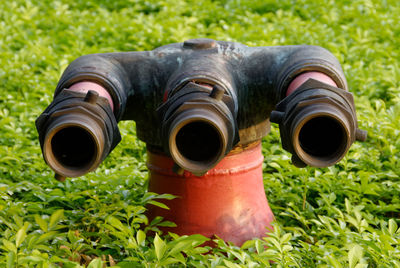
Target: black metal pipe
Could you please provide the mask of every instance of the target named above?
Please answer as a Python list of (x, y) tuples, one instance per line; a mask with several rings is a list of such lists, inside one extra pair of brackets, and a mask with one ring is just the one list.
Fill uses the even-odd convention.
[(169, 96), (191, 81), (213, 85), (218, 84), (228, 90), (236, 104), (237, 122), (240, 138), (239, 144), (246, 144), (260, 139), (269, 133), (269, 115), (276, 105), (283, 97), (287, 86), (294, 77), (302, 72), (311, 71), (317, 71), (327, 74), (342, 88), (347, 89), (346, 80), (337, 59), (328, 51), (318, 46), (305, 46), (249, 47), (239, 43), (219, 41), (208, 39), (197, 39), (163, 46), (152, 51), (108, 53), (87, 55), (80, 57), (71, 63), (64, 72), (57, 86), (55, 94), (77, 82), (84, 81), (90, 81), (95, 82), (105, 87), (113, 98), (115, 109), (114, 113), (117, 120), (135, 120), (138, 138), (157, 150), (163, 148), (163, 143), (160, 138), (161, 127), (158, 114), (154, 112), (164, 103)]
[[(331, 78), (344, 93), (347, 89), (347, 83), (339, 63), (331, 53), (320, 47), (308, 46), (248, 47), (242, 44), (204, 39), (192, 39), (182, 43), (170, 44), (151, 51), (96, 54), (83, 56), (72, 62), (64, 72), (56, 88), (54, 102), (60, 102), (66, 97), (63, 90), (78, 82), (89, 81), (101, 85), (111, 96), (114, 109), (99, 117), (107, 127), (82, 127), (93, 123), (72, 123), (70, 127), (61, 128), (53, 136), (55, 146), (49, 143), (54, 156), (46, 153), (45, 158), (55, 171), (65, 176), (75, 176), (94, 169), (119, 141), (120, 137), (116, 134), (118, 120), (135, 120), (138, 138), (147, 143), (148, 150), (154, 151), (170, 155), (175, 161), (179, 169), (185, 169), (199, 175), (214, 167), (235, 145), (244, 145), (259, 140), (269, 132), (270, 123), (269, 116), (276, 121), (287, 112), (280, 103), (275, 112), (271, 114), (278, 102), (288, 102), (285, 93), (289, 84), (300, 74), (313, 71), (325, 74)], [(331, 107), (338, 106), (339, 112), (333, 112), (331, 108), (321, 107), (319, 116), (304, 108), (296, 117), (290, 116), (290, 125), (282, 120), (283, 146), (294, 153), (294, 161), (299, 165), (310, 164), (320, 166), (329, 165), (339, 161), (355, 138), (365, 136), (357, 127), (354, 104), (342, 104), (349, 97), (334, 97), (340, 93), (322, 87), (332, 100)], [(88, 146), (84, 151), (94, 152), (76, 162), (86, 162), (88, 167), (80, 167), (78, 172), (59, 170), (55, 164), (57, 159), (61, 159), (63, 148), (57, 140), (63, 140), (65, 136), (79, 136)], [(43, 147), (47, 129), (49, 123), (40, 123), (48, 118), (49, 107), (38, 120), (37, 125)], [(315, 139), (320, 136), (328, 136), (322, 132), (338, 134), (327, 140), (334, 141), (335, 146), (327, 145), (324, 139)], [(73, 170), (74, 159), (82, 153), (69, 153), (74, 156), (64, 164)], [(51, 104), (51, 114), (62, 108)], [(102, 149), (99, 145), (103, 139), (109, 144)], [(108, 133), (107, 138), (102, 137), (98, 132)], [(317, 129), (324, 129), (319, 136)], [(67, 125), (67, 116), (62, 124)]]

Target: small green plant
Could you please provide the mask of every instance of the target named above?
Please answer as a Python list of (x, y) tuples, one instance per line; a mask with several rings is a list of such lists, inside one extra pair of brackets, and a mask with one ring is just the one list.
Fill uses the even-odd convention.
[[(121, 1), (13, 0), (0, 3), (0, 170), (0, 267), (167, 267), (400, 267), (400, 47), (399, 0), (318, 1), (310, 0), (257, 1), (243, 0), (200, 1), (182, 0), (149, 1), (139, 0)], [(150, 50), (162, 45), (198, 37), (240, 42), (252, 46), (311, 44), (327, 48), (338, 58), (348, 79), (349, 89), (354, 93), (360, 127), (369, 131), (367, 142), (354, 144), (345, 158), (335, 166), (321, 169), (313, 168), (299, 169), (291, 165), (289, 156), (281, 147), (278, 128), (273, 126), (270, 134), (263, 141), (265, 191), (276, 217), (273, 231), (263, 238), (248, 241), (239, 247), (218, 239), (208, 239), (199, 235), (183, 236), (161, 233), (158, 227), (174, 225), (159, 218), (149, 222), (145, 215), (146, 206), (150, 204), (163, 207), (162, 199), (173, 196), (147, 193), (146, 148), (136, 137), (134, 122), (120, 122), (122, 141), (97, 171), (80, 178), (68, 179), (63, 183), (56, 181), (42, 158), (34, 124), (35, 119), (51, 101), (53, 92), (62, 72), (71, 61), (84, 54), (105, 52)]]

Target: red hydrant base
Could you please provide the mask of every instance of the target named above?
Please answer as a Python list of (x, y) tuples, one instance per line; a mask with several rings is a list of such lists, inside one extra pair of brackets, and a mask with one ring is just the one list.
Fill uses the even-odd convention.
[(265, 236), (268, 231), (272, 229), (271, 222), (275, 219), (265, 196), (262, 178), (262, 167), (263, 157), (261, 153), (261, 146), (259, 142), (254, 146), (245, 149), (240, 152), (229, 154), (214, 168), (201, 177), (197, 177), (186, 171), (183, 175), (178, 175), (172, 172), (173, 162), (171, 158), (164, 155), (154, 154), (148, 150), (148, 167), (150, 172), (149, 185), (149, 191), (161, 194), (165, 192), (179, 197), (164, 202), (170, 209), (168, 210), (153, 206), (149, 206), (148, 217), (162, 216), (166, 220), (176, 223), (177, 227), (163, 229), (180, 235), (201, 234), (210, 238), (216, 235), (239, 246), (249, 239)]

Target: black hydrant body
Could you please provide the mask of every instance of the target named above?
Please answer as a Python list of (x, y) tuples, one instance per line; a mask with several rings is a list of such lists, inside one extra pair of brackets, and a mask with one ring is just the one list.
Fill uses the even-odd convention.
[[(97, 54), (83, 56), (72, 62), (64, 72), (56, 88), (54, 101), (36, 121), (45, 161), (61, 177), (79, 176), (95, 169), (117, 144), (120, 138), (116, 122), (123, 120), (135, 120), (138, 138), (145, 142), (149, 152), (170, 158), (173, 165), (169, 167), (177, 176), (188, 177), (185, 172), (201, 179), (236, 148), (244, 148), (261, 140), (270, 131), (270, 120), (279, 123), (284, 148), (293, 154), (293, 163), (299, 166), (308, 165), (322, 167), (334, 164), (342, 159), (355, 139), (364, 140), (366, 133), (358, 129), (353, 98), (347, 90), (347, 84), (340, 65), (334, 56), (322, 47), (310, 46), (250, 47), (238, 43), (217, 41), (209, 39), (192, 39), (184, 42), (163, 46), (152, 51)], [(304, 83), (291, 94), (287, 95), (289, 85), (299, 76), (309, 72), (321, 73), (333, 81), (330, 85), (311, 79)], [(99, 84), (111, 96), (109, 101), (92, 91), (81, 93), (67, 89), (83, 81)]]

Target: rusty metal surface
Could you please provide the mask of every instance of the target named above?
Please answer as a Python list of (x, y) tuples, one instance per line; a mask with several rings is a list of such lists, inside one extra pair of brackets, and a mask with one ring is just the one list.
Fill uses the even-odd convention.
[(147, 164), (150, 173), (149, 180), (149, 191), (160, 193), (168, 193), (176, 195), (177, 199), (165, 200), (165, 204), (171, 209), (167, 210), (150, 205), (147, 215), (151, 219), (157, 216), (162, 216), (167, 220), (175, 222), (177, 226), (172, 228), (168, 227), (162, 229), (167, 232), (171, 231), (180, 235), (201, 234), (210, 237), (217, 235), (226, 241), (230, 241), (239, 245), (252, 238), (262, 237), (272, 229), (271, 222), (275, 219), (265, 196), (262, 178), (262, 158), (260, 141), (235, 153), (229, 154), (215, 167), (207, 172), (203, 177), (198, 177), (188, 172), (178, 175), (172, 172), (173, 159), (164, 155), (148, 151), (148, 159)]

